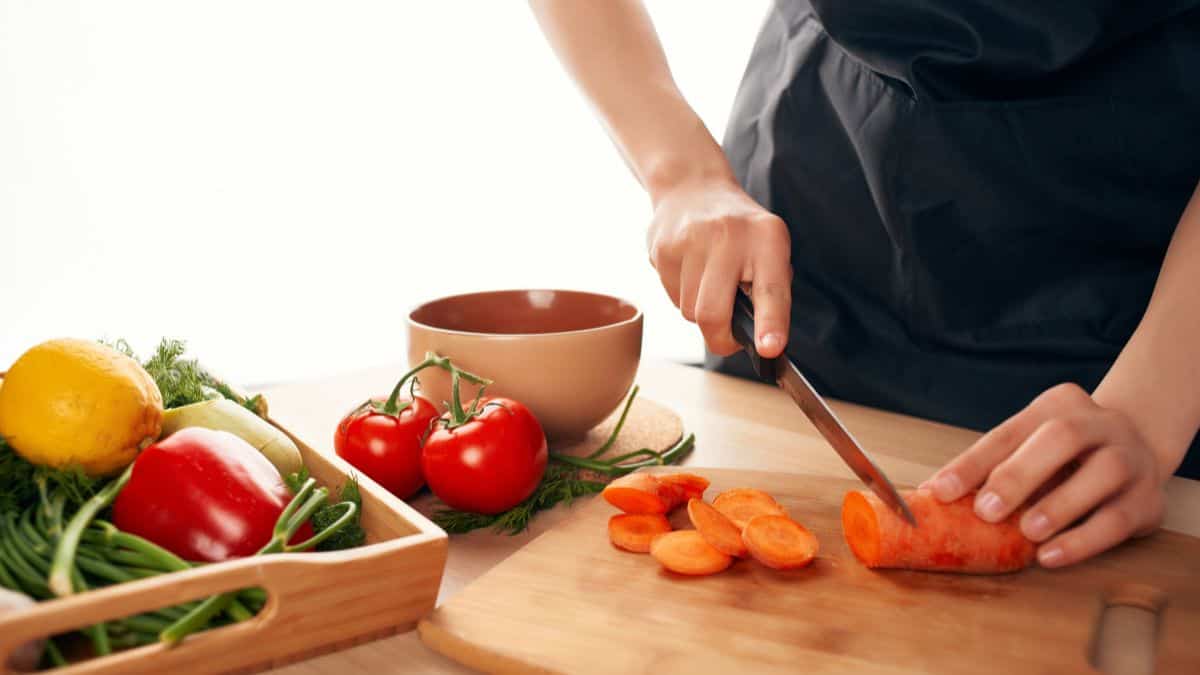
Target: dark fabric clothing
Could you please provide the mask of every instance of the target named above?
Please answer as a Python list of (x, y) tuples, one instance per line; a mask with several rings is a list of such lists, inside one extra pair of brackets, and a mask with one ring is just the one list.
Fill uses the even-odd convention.
[[(983, 430), (998, 423), (1054, 384), (1070, 381), (1093, 390), (1142, 317), (1177, 220), (1200, 179), (1200, 2), (1068, 2), (957, 0), (778, 0), (768, 15), (738, 94), (723, 147), (747, 192), (786, 221), (792, 234), (793, 308), (789, 354), (828, 395)], [(740, 357), (708, 360), (713, 368), (746, 374)], [(1200, 478), (1200, 452), (1194, 448), (1180, 474)]]

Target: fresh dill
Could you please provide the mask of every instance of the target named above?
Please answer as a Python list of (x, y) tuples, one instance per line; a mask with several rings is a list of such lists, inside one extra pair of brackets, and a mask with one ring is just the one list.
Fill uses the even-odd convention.
[[(260, 395), (246, 398), (238, 394), (226, 383), (212, 375), (195, 359), (184, 358), (186, 344), (183, 340), (163, 338), (150, 358), (142, 363), (143, 368), (148, 372), (158, 387), (163, 399), (164, 408), (170, 409), (221, 397), (231, 400), (260, 416), (265, 416), (265, 403)], [(137, 355), (125, 339), (119, 339), (105, 344), (138, 361)]]
[[(366, 540), (366, 534), (361, 525), (362, 499), (357, 477), (352, 474), (340, 489), (337, 500), (329, 499), (326, 504), (316, 511), (311, 518), (314, 534), (318, 534), (343, 515), (343, 510), (336, 506), (342, 502), (352, 502), (359, 508), (354, 519), (329, 538), (316, 546), (316, 551), (329, 551), (353, 548), (363, 545)], [(284, 476), (285, 483), (294, 494), (310, 477), (307, 467), (302, 467), (300, 471)]]
[(533, 494), (519, 505), (499, 514), (488, 515), (472, 513), (450, 509), (441, 509), (432, 513), (432, 520), (449, 534), (458, 534), (489, 527), (497, 532), (512, 535), (518, 534), (526, 529), (535, 514), (560, 504), (568, 504), (576, 498), (600, 492), (607, 484), (602, 481), (587, 480), (580, 477), (580, 472), (572, 467), (551, 463), (547, 467), (542, 481)]

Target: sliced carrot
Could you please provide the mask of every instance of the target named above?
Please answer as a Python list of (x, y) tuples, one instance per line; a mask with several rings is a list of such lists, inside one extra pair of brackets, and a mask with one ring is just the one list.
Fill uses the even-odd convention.
[(713, 547), (695, 530), (680, 530), (657, 536), (651, 543), (650, 553), (664, 568), (680, 574), (696, 576), (714, 574), (724, 570), (732, 563), (732, 558)]
[(658, 494), (666, 506), (666, 511), (669, 513), (687, 501), (688, 497), (683, 486), (679, 484), (664, 482), (655, 477), (658, 482)]
[(744, 557), (747, 553), (747, 547), (743, 541), (740, 529), (724, 515), (709, 504), (698, 499), (690, 499), (687, 508), (689, 518), (695, 528), (709, 544), (726, 555)]
[(611, 517), (608, 523), (608, 532), (611, 543), (618, 548), (637, 553), (649, 553), (652, 540), (657, 536), (671, 531), (671, 525), (663, 515), (639, 514), (619, 514)]
[(865, 565), (872, 568), (892, 568), (984, 574), (1004, 573), (1022, 569), (1031, 564), (1035, 556), (1035, 545), (1024, 537), (1019, 528), (1020, 511), (1003, 521), (993, 524), (982, 520), (974, 514), (974, 493), (950, 503), (942, 504), (927, 490), (902, 492), (919, 525), (915, 529), (873, 494), (851, 491), (845, 496), (842, 509), (843, 534), (854, 555)]
[(643, 473), (632, 473), (614, 480), (602, 492), (603, 497), (612, 505), (629, 514), (662, 514), (668, 511), (668, 504), (660, 497), (659, 483), (652, 475)]
[(704, 493), (710, 485), (710, 480), (696, 474), (684, 473), (677, 474), (661, 474), (655, 476), (662, 485), (674, 485), (682, 488), (685, 502), (691, 499), (702, 499)]
[(816, 555), (819, 545), (817, 538), (800, 524), (783, 515), (760, 515), (751, 519), (741, 533), (744, 542), (751, 555), (762, 564), (775, 569), (793, 569), (807, 566)]
[(740, 529), (744, 529), (751, 518), (760, 515), (788, 515), (773, 497), (761, 490), (750, 488), (736, 488), (721, 493), (713, 501), (713, 507), (724, 515)]

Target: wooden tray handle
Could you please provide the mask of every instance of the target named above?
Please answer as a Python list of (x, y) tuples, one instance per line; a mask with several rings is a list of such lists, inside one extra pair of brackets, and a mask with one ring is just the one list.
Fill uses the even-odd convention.
[[(5, 672), (9, 656), (16, 647), (29, 641), (95, 624), (183, 603), (219, 593), (253, 587), (263, 587), (269, 595), (267, 603), (258, 615), (245, 623), (269, 621), (276, 611), (280, 591), (280, 575), (267, 573), (277, 566), (287, 566), (297, 561), (286, 561), (270, 556), (247, 558), (112, 586), (65, 598), (41, 602), (27, 610), (0, 616), (0, 668)], [(303, 554), (287, 554), (291, 558), (310, 558)]]

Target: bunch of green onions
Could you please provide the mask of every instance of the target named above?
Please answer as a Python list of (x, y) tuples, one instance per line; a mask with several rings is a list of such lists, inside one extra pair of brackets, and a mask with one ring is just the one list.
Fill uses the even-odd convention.
[[(9, 511), (0, 514), (0, 585), (41, 600), (64, 596), (92, 588), (137, 580), (197, 567), (150, 541), (122, 531), (97, 516), (108, 507), (130, 477), (129, 469), (86, 500), (68, 520), (66, 512), (70, 497), (64, 487), (51, 488), (42, 475), (34, 478), (40, 498), (21, 512)], [(247, 620), (260, 611), (268, 599), (262, 588), (250, 588), (105, 622), (82, 629), (96, 655), (106, 655), (117, 649), (159, 642), (175, 644), (188, 635), (212, 626)], [(272, 538), (256, 555), (310, 549), (354, 520), (358, 505), (348, 501), (338, 503), (345, 510), (334, 522), (313, 537), (297, 545), (286, 544), (296, 532), (325, 503), (329, 490), (315, 487), (315, 480), (308, 478), (277, 520)], [(44, 658), (52, 665), (67, 664), (61, 648), (53, 638), (46, 641)]]

